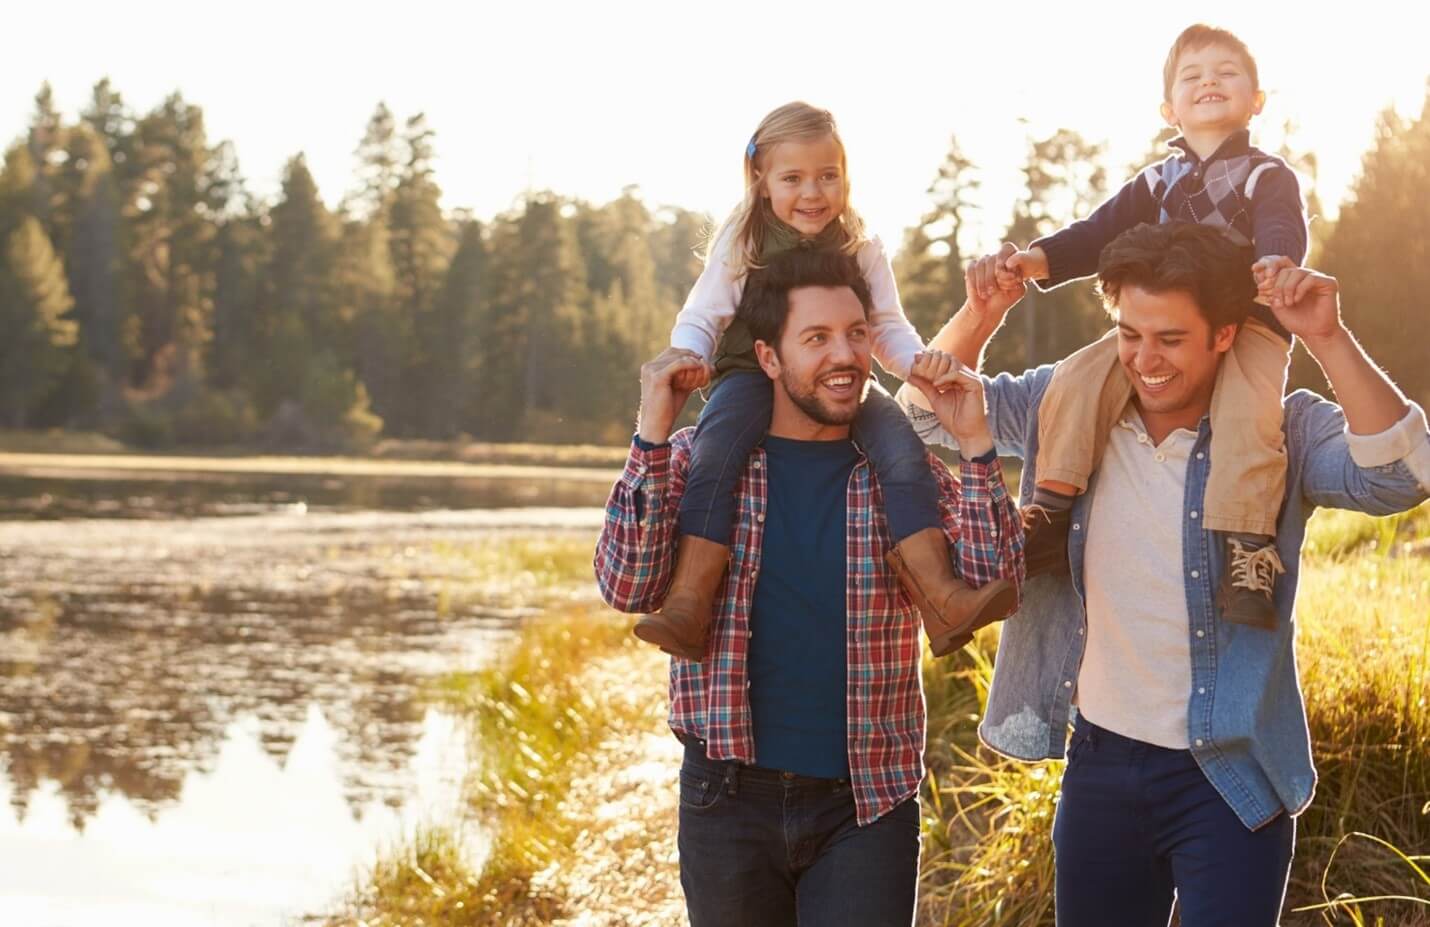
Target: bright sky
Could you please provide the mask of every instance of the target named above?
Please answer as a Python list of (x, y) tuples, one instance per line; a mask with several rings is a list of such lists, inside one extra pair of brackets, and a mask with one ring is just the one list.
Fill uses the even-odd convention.
[(23, 4), (6, 11), (10, 40), (0, 61), (0, 143), (24, 131), (39, 83), (47, 78), (68, 117), (85, 105), (93, 83), (106, 74), (134, 109), (148, 110), (175, 88), (204, 109), (210, 140), (232, 139), (252, 190), (271, 197), (287, 157), (302, 149), (327, 201), (334, 205), (353, 179), (353, 152), (376, 102), (384, 100), (401, 119), (422, 110), (435, 130), (444, 206), (469, 208), (484, 219), (507, 208), (530, 186), (604, 202), (635, 183), (649, 204), (673, 204), (723, 215), (739, 196), (741, 151), (760, 118), (774, 106), (800, 97), (833, 110), (848, 145), (854, 203), (891, 244), (927, 208), (926, 190), (953, 134), (982, 171), (986, 211), (978, 220), (983, 245), (996, 241), (1018, 196), (1027, 138), (1065, 126), (1109, 145), (1108, 167), (1114, 185), (1160, 127), (1161, 65), (1172, 38), (1195, 18), (1236, 31), (1256, 54), (1269, 105), (1253, 126), (1254, 140), (1274, 150), (1287, 117), (1300, 124), (1298, 144), (1320, 155), (1322, 198), (1333, 212), (1371, 143), (1376, 115), (1389, 104), (1418, 115), (1430, 69), (1424, 44), (1430, 9), (1378, 0), (1325, 7), (1211, 0), (1191, 6), (1142, 2), (983, 4), (865, 0), (860, 4), (735, 0), (701, 3), (523, 1), (518, 3), (462, 4), (415, 0), (385, 3), (252, 0), (244, 4), (82, 1), (63, 5)]

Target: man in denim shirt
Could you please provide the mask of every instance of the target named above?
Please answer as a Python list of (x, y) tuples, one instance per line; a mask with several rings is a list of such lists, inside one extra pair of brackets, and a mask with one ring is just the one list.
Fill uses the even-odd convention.
[[(1213, 598), (1224, 569), (1223, 547), (1199, 522), (1210, 464), (1208, 411), (1220, 364), (1253, 289), (1248, 257), (1211, 229), (1176, 223), (1130, 229), (1103, 251), (1098, 280), (1119, 329), (1119, 358), (1136, 391), (1092, 485), (1074, 506), (1068, 554), (1071, 576), (1043, 576), (1026, 583), (1023, 609), (1003, 629), (981, 739), (1000, 753), (1026, 761), (1061, 757), (1074, 705), (1078, 710), (1054, 833), (1058, 925), (1165, 926), (1176, 896), (1184, 925), (1275, 925), (1282, 903), (1297, 815), (1312, 799), (1316, 778), (1295, 664), (1293, 607), (1306, 521), (1318, 505), (1384, 515), (1412, 508), (1430, 495), (1430, 439), (1423, 410), (1406, 399), (1365, 354), (1340, 319), (1337, 281), (1282, 261), (1270, 308), (1319, 362), (1341, 405), (1300, 390), (1284, 399), (1288, 478), (1277, 538), (1284, 575), (1270, 562), (1249, 565), (1273, 590), (1279, 622), (1271, 630), (1219, 621)], [(1034, 486), (1039, 407), (1054, 366), (987, 380), (990, 424), (999, 453), (1024, 458), (1023, 496)], [(1024, 289), (998, 290), (993, 271), (1012, 246), (968, 268), (968, 301), (930, 345), (971, 367)], [(926, 441), (952, 444), (916, 392), (905, 388), (899, 396)], [(934, 356), (915, 375), (936, 375), (953, 360)]]

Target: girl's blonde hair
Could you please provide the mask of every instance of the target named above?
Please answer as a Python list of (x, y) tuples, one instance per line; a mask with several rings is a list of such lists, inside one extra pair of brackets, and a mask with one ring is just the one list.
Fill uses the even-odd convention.
[[(762, 267), (760, 259), (767, 231), (766, 216), (762, 204), (765, 167), (769, 155), (776, 145), (789, 141), (806, 142), (826, 137), (831, 138), (839, 149), (841, 181), (844, 193), (844, 209), (833, 221), (839, 223), (843, 232), (842, 252), (853, 255), (866, 240), (863, 220), (850, 204), (850, 186), (845, 148), (832, 115), (829, 111), (798, 101), (778, 107), (763, 118), (748, 143), (743, 162), (745, 189), (742, 201), (708, 240), (704, 257), (707, 263), (716, 260), (728, 260), (739, 276)], [(734, 232), (729, 255), (715, 253), (715, 244), (732, 228)]]

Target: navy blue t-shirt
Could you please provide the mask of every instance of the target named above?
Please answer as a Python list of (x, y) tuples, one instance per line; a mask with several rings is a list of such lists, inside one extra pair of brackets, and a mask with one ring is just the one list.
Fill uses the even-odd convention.
[(824, 778), (848, 778), (847, 723), (846, 583), (847, 579), (846, 523), (848, 482), (859, 455), (851, 441), (802, 441), (770, 436), (763, 441), (767, 459), (768, 496), (760, 572), (755, 586), (748, 663), (756, 765)]

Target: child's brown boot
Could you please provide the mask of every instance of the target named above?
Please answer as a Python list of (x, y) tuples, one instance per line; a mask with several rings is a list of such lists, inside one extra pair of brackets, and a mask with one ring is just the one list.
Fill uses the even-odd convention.
[(658, 613), (645, 615), (635, 624), (634, 633), (640, 639), (658, 646), (667, 653), (693, 661), (701, 661), (705, 657), (715, 598), (729, 561), (729, 547), (697, 536), (685, 535), (680, 539), (674, 574), (662, 608)]
[(918, 607), (935, 656), (943, 656), (966, 645), (978, 628), (1009, 616), (1016, 605), (1016, 590), (1009, 581), (1000, 579), (974, 590), (955, 575), (945, 534), (940, 528), (930, 527), (906, 538), (886, 554), (886, 562), (895, 572), (904, 588)]
[(1070, 571), (1068, 556), (1068, 540), (1071, 512), (1067, 508), (1057, 509), (1034, 503), (1019, 509), (1025, 535), (1024, 552), (1027, 578), (1043, 575), (1067, 575)]

